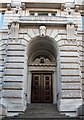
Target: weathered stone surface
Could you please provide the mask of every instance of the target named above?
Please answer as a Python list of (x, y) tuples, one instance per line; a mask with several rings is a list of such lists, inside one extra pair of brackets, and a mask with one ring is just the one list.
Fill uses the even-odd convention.
[(33, 29), (30, 28), (30, 30), (29, 28), (27, 34), (31, 37), (29, 38), (34, 38), (35, 37), (35, 33), (34, 33)]
[(35, 28), (37, 29), (33, 29), (33, 31), (35, 35), (35, 36), (39, 36), (39, 29)]
[(84, 78), (82, 78), (82, 84), (84, 84)]
[(72, 90), (62, 90), (62, 97), (66, 98), (69, 97), (67, 98), (72, 98), (72, 100), (75, 96), (75, 98), (80, 97), (81, 97), (81, 90), (74, 90), (76, 91)]
[(71, 64), (69, 63), (73, 64), (71, 63), (78, 64), (79, 60), (78, 62), (78, 57), (73, 57), (73, 56), (69, 58), (66, 56), (67, 57), (63, 57), (61, 56), (60, 60), (62, 61), (60, 62), (65, 62), (67, 65), (68, 63)]
[(4, 51), (0, 51), (0, 53), (1, 55), (6, 54), (6, 53), (5, 49)]
[[(61, 99), (61, 109), (60, 107), (61, 111), (68, 111), (68, 112), (72, 110), (74, 111), (82, 104), (82, 100), (80, 99), (74, 99), (76, 100), (72, 99)], [(77, 103), (76, 105), (74, 104)], [(70, 109), (67, 109), (68, 108)], [(69, 114), (70, 116), (70, 113)]]
[(2, 34), (2, 39), (8, 39), (8, 33), (4, 33), (6, 34)]
[(23, 81), (23, 76), (4, 76), (3, 79), (5, 81), (11, 81), (9, 82), (13, 81), (17, 82), (16, 81), (20, 82), (18, 81)]
[(74, 24), (72, 24), (68, 23), (67, 26), (67, 39), (71, 40), (76, 39), (75, 31), (75, 27)]
[(84, 57), (84, 51), (83, 53), (81, 50), (79, 55)]
[(24, 51), (8, 51), (7, 54), (10, 55), (19, 55), (17, 56), (21, 55), (24, 55)]
[(84, 60), (84, 56), (80, 56), (80, 60), (83, 61)]
[(0, 51), (7, 49), (6, 48), (5, 44), (4, 46), (0, 46)]
[(0, 83), (0, 92), (2, 89), (2, 83)]
[(24, 46), (16, 44), (17, 45), (11, 44), (7, 46), (7, 49), (14, 50), (24, 50)]
[(4, 98), (9, 97), (22, 97), (22, 90), (16, 90), (18, 91), (14, 90), (4, 90), (3, 93), (3, 97), (6, 97)]
[[(10, 63), (6, 63), (5, 67), (16, 67), (16, 68), (24, 68), (24, 63), (20, 63), (20, 61), (17, 61), (17, 59), (16, 60), (11, 60), (11, 61), (9, 61)], [(21, 62), (23, 62), (21, 58)], [(14, 61), (14, 63), (12, 63)], [(17, 64), (16, 62), (18, 62)], [(12, 62), (11, 62), (12, 61)], [(12, 64), (11, 63), (12, 63)]]
[(3, 75), (3, 72), (0, 72), (0, 79)]
[(80, 83), (80, 76), (67, 76), (69, 77), (65, 76), (62, 76), (62, 82), (65, 83), (63, 82), (67, 83), (71, 82), (69, 83), (74, 83), (75, 82)]
[(5, 105), (4, 107), (4, 105), (0, 103), (0, 119), (1, 119), (6, 116), (7, 116), (7, 110)]
[(24, 57), (18, 57), (14, 56), (16, 57), (12, 56), (14, 57), (9, 57), (7, 58), (7, 62), (15, 61), (16, 63), (16, 61), (19, 62), (24, 62)]
[(79, 70), (61, 70), (61, 75), (69, 75), (73, 76), (73, 75), (77, 76), (75, 75), (79, 75)]
[[(27, 41), (28, 41), (32, 38), (27, 34), (22, 36), (24, 37), (23, 38)], [(20, 37), (21, 37), (21, 36), (20, 35)]]
[(12, 82), (6, 82), (3, 84), (3, 88), (8, 89), (6, 88), (11, 89), (22, 89), (23, 85), (24, 84), (20, 83), (16, 82), (18, 83), (14, 82), (10, 83)]
[(82, 91), (82, 97), (84, 100), (84, 91)]
[(61, 45), (60, 50), (64, 50), (69, 51), (67, 50), (72, 51), (77, 51), (77, 46), (72, 46), (74, 45), (70, 46), (68, 45), (66, 46), (62, 46)]
[(23, 40), (21, 37), (20, 40), (20, 44), (24, 45), (26, 47), (28, 44), (29, 40), (30, 40), (32, 39), (26, 40), (23, 36)]
[(0, 71), (3, 71), (4, 70), (4, 66), (0, 66)]
[(83, 104), (79, 106), (77, 110), (77, 115), (80, 116), (84, 116), (84, 104)]
[(27, 34), (28, 30), (27, 28), (24, 29), (20, 28), (19, 33), (22, 34)]
[[(6, 7), (5, 9), (6, 3), (2, 3), (4, 4), (4, 8), (0, 7), (1, 11), (5, 10), (4, 18), (4, 22), (3, 29), (0, 30), (0, 94), (1, 102), (6, 105), (7, 109), (7, 110), (11, 112), (6, 115), (17, 114), (22, 111), (24, 111), (26, 107), (26, 103), (31, 103), (32, 85), (32, 73), (35, 72), (39, 74), (42, 72), (42, 78), (43, 74), (48, 75), (52, 73), (52, 79), (53, 83), (52, 87), (53, 95), (53, 103), (57, 104), (59, 110), (63, 111), (73, 112), (73, 110), (75, 114), (77, 107), (82, 104), (82, 100), (84, 99), (84, 79), (83, 81), (84, 75), (84, 60), (83, 62), (84, 56), (83, 49), (84, 47), (82, 39), (82, 33), (83, 35), (82, 28), (81, 14), (80, 12), (81, 10), (82, 13), (81, 5), (79, 11), (75, 11), (75, 1), (73, 5), (73, 3), (68, 3), (64, 2), (65, 6), (62, 12), (60, 7), (62, 2), (53, 2), (56, 3), (50, 2), (45, 3), (49, 5), (50, 6), (46, 6), (42, 1), (38, 3), (38, 7), (37, 4), (27, 3), (29, 1), (26, 1), (24, 10), (22, 10), (21, 6), (12, 6), (12, 5), (11, 1), (11, 8), (8, 12)], [(37, 59), (39, 59), (39, 62), (35, 63), (33, 62), (31, 66), (29, 65), (29, 61), (30, 57), (29, 54), (33, 55), (32, 56), (30, 61), (34, 61)], [(40, 60), (42, 56), (44, 61), (47, 57), (49, 59), (50, 63), (47, 64), (48, 61), (40, 64)], [(52, 61), (54, 61), (54, 64), (52, 65)], [(29, 5), (30, 4), (29, 8), (27, 5)], [(35, 38), (39, 38), (38, 40)], [(43, 42), (39, 41), (43, 40)], [(45, 9), (42, 8), (44, 7)], [(38, 15), (41, 14), (43, 15)]]
[(69, 57), (70, 56), (74, 57), (78, 56), (78, 53), (76, 52), (62, 52), (61, 51), (60, 56), (65, 56)]
[(17, 98), (19, 99), (13, 98), (3, 98), (4, 103), (11, 104), (9, 103), (13, 104), (17, 104), (15, 105), (19, 104), (17, 103), (22, 104), (23, 103), (22, 98)]
[(78, 64), (70, 63), (72, 64), (68, 63), (62, 63), (61, 66), (62, 69), (68, 69), (66, 68), (71, 69), (79, 69), (79, 65)]
[(55, 39), (56, 41), (57, 43), (58, 41), (59, 46), (61, 46), (65, 45), (65, 40), (61, 39), (61, 35), (57, 35)]
[(0, 83), (2, 84), (3, 77), (0, 77)]
[(0, 100), (2, 97), (2, 89), (0, 92)]
[(19, 34), (19, 38), (24, 38), (24, 34)]
[(23, 75), (23, 69), (6, 69), (4, 73), (5, 74), (12, 74), (12, 75), (14, 74), (18, 75), (16, 74), (21, 75)]
[(65, 44), (63, 45), (69, 45), (70, 46), (74, 45), (77, 46), (77, 44), (76, 39), (68, 40), (70, 39), (66, 40), (65, 38)]
[(80, 66), (84, 66), (84, 62), (81, 61), (80, 64)]
[(54, 37), (58, 35), (58, 30), (57, 29), (51, 30), (53, 29), (47, 29), (46, 35), (49, 36), (51, 35), (51, 37), (56, 38)]
[(84, 77), (84, 72), (80, 74), (82, 75), (80, 76)]
[(75, 90), (76, 89), (81, 89), (81, 87), (80, 83), (73, 83), (75, 84), (71, 83), (62, 83), (62, 89), (67, 89), (65, 90), (70, 89), (74, 90), (73, 89)]
[(9, 117), (12, 112), (13, 111), (14, 112), (15, 111), (16, 113), (16, 110), (18, 114), (18, 112), (22, 112), (24, 108), (23, 105), (24, 104), (20, 104), (18, 103), (14, 105), (15, 104), (11, 104), (10, 108), (9, 106), (8, 108), (8, 111), (11, 111), (11, 113), (8, 113), (8, 115)]

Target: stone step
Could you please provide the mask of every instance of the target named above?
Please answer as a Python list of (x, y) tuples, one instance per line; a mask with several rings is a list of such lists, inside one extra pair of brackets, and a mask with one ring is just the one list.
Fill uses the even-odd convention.
[(22, 116), (27, 116), (25, 115), (30, 116), (47, 116), (45, 117), (50, 116), (57, 116), (61, 115), (62, 116), (66, 116), (64, 115), (59, 114), (59, 111), (58, 113), (57, 108), (55, 104), (31, 104), (29, 105), (28, 106), (28, 107), (23, 115), (19, 115)]
[(84, 118), (74, 117), (68, 117), (70, 118), (64, 117), (59, 117), (61, 116), (57, 117), (45, 117), (47, 118), (43, 117), (38, 117), (34, 118), (32, 117), (28, 117), (24, 116), (26, 117), (7, 117), (2, 120), (84, 120)]
[(60, 112), (58, 112), (56, 104), (38, 104), (34, 103), (36, 104), (29, 104), (26, 110), (23, 114), (19, 114), (18, 116), (11, 117), (7, 117), (2, 120), (84, 120), (79, 118), (81, 117), (71, 117), (67, 116), (64, 114), (60, 114)]
[(32, 117), (30, 116), (37, 117), (60, 117), (58, 116), (63, 117), (65, 117), (65, 115), (62, 115), (49, 113), (48, 114), (44, 113), (38, 114), (40, 113), (35, 114), (37, 113), (32, 113), (30, 114), (26, 115), (28, 114), (24, 115), (19, 115), (19, 117), (26, 117), (24, 116), (28, 117)]

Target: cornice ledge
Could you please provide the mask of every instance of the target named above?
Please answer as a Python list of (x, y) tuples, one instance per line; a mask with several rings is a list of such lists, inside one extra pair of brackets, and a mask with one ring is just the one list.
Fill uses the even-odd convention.
[(52, 16), (53, 17), (49, 16), (18, 16), (14, 18), (10, 21), (13, 23), (25, 24), (26, 25), (31, 24), (29, 25), (33, 24), (31, 25), (37, 24), (37, 25), (41, 24), (52, 25), (63, 25), (72, 24), (76, 24), (74, 20), (74, 19), (69, 18), (61, 16), (54, 16), (56, 17)]
[(25, 15), (25, 17), (23, 16), (21, 17), (19, 17), (19, 23), (22, 24), (58, 24), (63, 25), (67, 24), (67, 20), (66, 17), (62, 17), (56, 16), (56, 17), (42, 16), (35, 16), (31, 17), (31, 16), (26, 17)]

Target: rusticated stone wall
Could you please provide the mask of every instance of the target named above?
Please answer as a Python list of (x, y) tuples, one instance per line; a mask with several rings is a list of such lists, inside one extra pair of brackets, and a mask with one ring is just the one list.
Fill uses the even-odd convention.
[[(46, 36), (47, 36), (52, 39), (52, 43), (54, 40), (56, 43), (57, 54), (59, 58), (57, 61), (59, 62), (59, 67), (57, 63), (56, 69), (57, 74), (61, 76), (55, 77), (53, 78), (57, 80), (57, 81), (60, 86), (60, 90), (59, 88), (57, 88), (59, 92), (59, 101), (55, 101), (58, 103), (58, 107), (61, 112), (72, 114), (76, 112), (78, 106), (82, 104), (82, 100), (84, 97), (82, 94), (84, 90), (83, 91), (82, 86), (84, 86), (83, 78), (84, 79), (83, 75), (84, 73), (83, 66), (84, 68), (83, 62), (84, 64), (83, 55), (83, 41), (81, 32), (82, 26), (82, 24), (80, 12), (76, 12), (68, 6), (68, 8), (66, 4), (66, 8), (65, 11), (57, 10), (57, 16), (37, 16), (33, 15), (33, 16), (29, 15), (29, 10), (28, 8), (24, 10), (23, 11), (20, 7), (18, 14), (15, 13), (16, 9), (16, 8), (10, 10), (5, 12), (3, 29), (0, 33), (1, 38), (0, 39), (0, 89), (0, 93), (1, 103), (4, 104), (8, 112), (7, 115), (13, 115), (23, 111), (26, 109), (26, 105), (28, 101), (26, 95), (30, 94), (27, 89), (29, 89), (27, 84), (30, 80), (31, 76), (28, 65), (28, 46), (31, 40), (38, 36), (39, 36), (39, 39), (41, 35)], [(40, 28), (42, 29), (45, 28), (41, 34)], [(72, 13), (69, 15), (70, 11)], [(44, 27), (42, 27), (42, 23)], [(57, 69), (60, 68), (59, 70)]]

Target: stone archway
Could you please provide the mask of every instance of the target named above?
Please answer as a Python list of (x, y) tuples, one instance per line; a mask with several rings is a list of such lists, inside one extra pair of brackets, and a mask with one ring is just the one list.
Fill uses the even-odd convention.
[[(27, 100), (28, 101), (26, 102), (31, 103), (33, 98), (32, 97), (33, 86), (32, 85), (36, 83), (34, 83), (32, 84), (33, 79), (33, 75), (40, 76), (40, 75), (45, 77), (46, 76), (51, 75), (52, 81), (51, 92), (49, 91), (46, 92), (50, 92), (50, 95), (52, 91), (52, 95), (49, 97), (52, 97), (50, 102), (56, 103), (57, 105), (58, 101), (58, 95), (60, 91), (60, 89), (59, 85), (61, 85), (60, 82), (59, 77), (60, 79), (60, 73), (57, 72), (60, 72), (59, 67), (59, 62), (58, 64), (59, 58), (58, 47), (55, 40), (47, 36), (46, 37), (44, 36), (38, 36), (36, 37), (31, 40), (30, 41), (28, 47), (28, 80), (27, 97), (28, 95)], [(42, 101), (36, 100), (38, 101), (36, 102), (44, 102)], [(40, 81), (42, 81), (42, 77), (41, 79)], [(43, 82), (45, 83), (44, 79)], [(43, 96), (41, 97), (44, 97), (44, 93)], [(39, 98), (38, 96), (37, 100)], [(39, 76), (38, 78), (40, 79)], [(42, 90), (45, 91), (47, 90)], [(37, 82), (37, 80), (35, 81)], [(38, 82), (39, 84), (39, 80)], [(37, 90), (36, 92), (38, 92)], [(40, 94), (42, 94), (41, 92)], [(47, 102), (49, 102), (48, 100)], [(44, 101), (45, 103), (45, 100)]]

